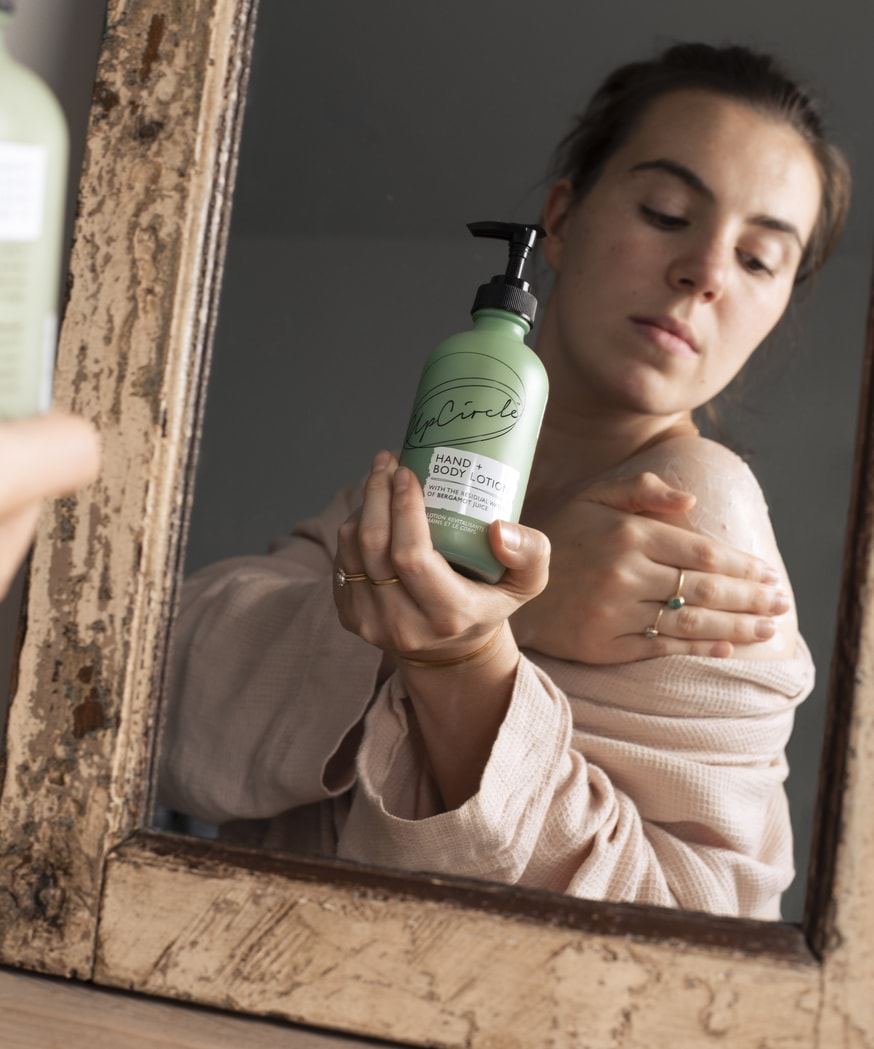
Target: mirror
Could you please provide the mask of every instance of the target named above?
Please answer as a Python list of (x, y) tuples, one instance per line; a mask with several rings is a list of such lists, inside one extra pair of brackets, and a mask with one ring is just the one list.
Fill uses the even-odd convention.
[[(200, 356), (210, 340), (239, 98), (249, 55), (250, 0), (218, 0), (193, 10), (149, 0), (111, 0), (92, 113), (72, 265), (74, 282), (61, 339), (57, 390), (60, 402), (97, 420), (105, 437), (107, 466), (91, 497), (45, 515), (35, 547), (18, 690), (9, 710), (7, 771), (0, 800), (0, 959), (3, 965), (409, 1044), (459, 1046), (539, 1044), (546, 1029), (558, 1048), (597, 1038), (607, 1044), (695, 1049), (717, 1042), (750, 1049), (777, 1043), (815, 1049), (870, 1040), (873, 1031), (870, 872), (874, 860), (869, 801), (874, 786), (874, 691), (868, 670), (874, 649), (867, 597), (871, 592), (870, 395), (863, 402), (830, 726), (826, 788), (813, 882), (817, 897), (802, 926), (718, 919), (657, 908), (618, 906), (498, 886), (309, 862), (148, 831), (148, 792), (189, 458), (200, 399)], [(860, 30), (842, 48), (847, 76), (864, 67), (868, 36)], [(821, 30), (820, 43), (845, 32), (837, 16)], [(794, 10), (774, 37), (785, 38), (805, 16)], [(76, 721), (82, 703), (101, 717)], [(862, 383), (870, 391), (871, 339)]]
[[(336, 488), (361, 476), (373, 450), (400, 441), (423, 356), (446, 334), (466, 327), (471, 290), (493, 269), (495, 255), (468, 239), (463, 224), (478, 217), (529, 220), (539, 213), (546, 160), (574, 112), (609, 68), (675, 39), (742, 40), (771, 48), (827, 89), (835, 137), (851, 155), (857, 187), (850, 224), (841, 246), (767, 362), (759, 400), (747, 399), (732, 423), (768, 496), (772, 518), (796, 592), (802, 628), (819, 669), (817, 689), (800, 710), (789, 751), (791, 799), (799, 876), (784, 903), (784, 916), (794, 921), (801, 911), (840, 575), (872, 240), (866, 100), (871, 86), (866, 57), (850, 57), (868, 36), (856, 9), (823, 31), (821, 16), (784, 5), (736, 4), (720, 12), (685, 3), (641, 7), (632, 25), (626, 9), (590, 13), (557, 1), (509, 18), (506, 5), (449, 3), (400, 15), (387, 3), (360, 6), (350, 1), (301, 14), (276, 0), (261, 0), (254, 63), (187, 553), (187, 571), (236, 553), (263, 551), (267, 542), (324, 505)], [(352, 289), (362, 298), (337, 302), (337, 288)]]

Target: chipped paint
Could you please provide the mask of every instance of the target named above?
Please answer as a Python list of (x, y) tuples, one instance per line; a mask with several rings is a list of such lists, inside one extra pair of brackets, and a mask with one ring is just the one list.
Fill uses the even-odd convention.
[(166, 26), (166, 19), (164, 15), (155, 13), (151, 18), (146, 42), (142, 55), (142, 60), (139, 72), (139, 78), (141, 82), (149, 81), (154, 65), (159, 60), (160, 48)]
[(87, 493), (54, 502), (42, 516), (36, 543), (17, 691), (11, 702), (0, 813), (0, 961), (59, 974), (90, 973), (106, 854), (145, 812), (166, 623), (174, 592), (178, 522), (198, 391), (180, 396), (185, 383), (197, 380), (214, 316), (213, 272), (202, 261), (215, 256), (230, 202), (227, 169), (235, 154), (226, 138), (237, 130), (235, 86), (245, 70), (239, 48), (248, 46), (249, 0), (110, 0), (107, 31), (97, 72), (55, 384), (55, 401), (95, 420), (104, 442), (102, 477)]

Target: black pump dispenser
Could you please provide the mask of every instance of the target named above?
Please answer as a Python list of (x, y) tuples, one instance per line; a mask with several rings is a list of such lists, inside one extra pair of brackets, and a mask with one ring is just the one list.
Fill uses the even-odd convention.
[(523, 277), (526, 262), (538, 240), (546, 235), (545, 230), (539, 225), (528, 225), (495, 221), (481, 221), (467, 224), (472, 236), (502, 239), (509, 242), (509, 256), (506, 272), (493, 277), (490, 282), (479, 287), (471, 311), (472, 315), (482, 308), (495, 308), (512, 312), (533, 326), (538, 301), (530, 290), (530, 285)]

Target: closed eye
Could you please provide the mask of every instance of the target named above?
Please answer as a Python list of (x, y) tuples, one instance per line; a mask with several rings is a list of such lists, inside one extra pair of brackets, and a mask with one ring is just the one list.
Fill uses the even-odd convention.
[(658, 211), (641, 204), (640, 209), (641, 213), (647, 222), (659, 229), (670, 231), (686, 228), (689, 224), (687, 220), (681, 216), (672, 215)]
[(760, 274), (769, 276), (773, 276), (773, 270), (766, 265), (757, 257), (746, 252), (739, 251), (738, 256), (743, 267), (753, 275)]

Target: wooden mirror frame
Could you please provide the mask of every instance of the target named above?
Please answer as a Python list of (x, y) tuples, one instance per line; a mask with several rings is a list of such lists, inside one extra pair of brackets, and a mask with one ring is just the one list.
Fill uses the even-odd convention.
[(723, 919), (646, 907), (610, 905), (479, 883), (288, 859), (148, 831), (149, 787), (168, 634), (173, 611), (220, 278), (257, 0), (111, 0), (93, 105), (56, 384), (56, 401), (97, 421), (106, 446), (103, 478), (80, 498), (59, 500), (43, 514), (32, 562), (0, 807), (0, 961), (6, 965), (417, 1045), (512, 1048), (521, 1045), (761, 1049), (766, 1046), (833, 1049), (874, 1045), (874, 839), (868, 806), (874, 795), (874, 625), (869, 611), (874, 415), (868, 394), (874, 331), (869, 323), (855, 474), (819, 809), (805, 920), (797, 925)]

